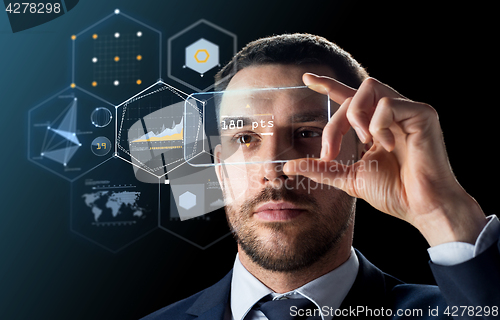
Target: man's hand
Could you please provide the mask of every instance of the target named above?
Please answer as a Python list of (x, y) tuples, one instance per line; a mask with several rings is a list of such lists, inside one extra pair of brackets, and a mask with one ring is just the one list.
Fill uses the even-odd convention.
[[(331, 99), (341, 105), (325, 127), (323, 133), (321, 159), (300, 159), (289, 161), (284, 168), (284, 173), (288, 175), (302, 175), (320, 183), (327, 183), (343, 190), (351, 196), (363, 199), (379, 210), (404, 220), (415, 226), (424, 236), (431, 246), (454, 241), (474, 243), (486, 223), (485, 215), (473, 198), (468, 195), (458, 183), (450, 167), (436, 111), (429, 105), (412, 101), (404, 97), (391, 88), (372, 78), (366, 79), (357, 91), (331, 78), (305, 74), (302, 79), (307, 86), (317, 87), (320, 92), (327, 91)], [(360, 161), (348, 166), (334, 160), (340, 152), (342, 138), (352, 126), (363, 144), (372, 145)], [(301, 161), (308, 161), (308, 166), (297, 165)], [(301, 171), (304, 166), (307, 170)]]

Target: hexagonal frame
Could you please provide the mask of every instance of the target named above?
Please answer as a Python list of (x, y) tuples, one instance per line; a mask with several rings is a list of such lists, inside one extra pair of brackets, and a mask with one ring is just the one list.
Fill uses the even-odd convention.
[[(120, 146), (119, 140), (121, 137), (121, 131), (122, 129), (118, 115), (119, 115), (119, 109), (125, 106), (129, 103), (133, 102), (141, 98), (144, 93), (156, 86), (161, 85), (165, 86), (171, 91), (175, 93), (180, 96), (182, 95), (186, 97), (190, 95), (166, 83), (161, 79), (156, 82), (123, 102), (115, 106), (115, 147), (114, 156), (155, 177), (160, 180), (166, 176), (168, 172), (159, 174), (159, 175), (147, 170), (144, 168), (122, 157), (118, 152), (119, 144)], [(149, 96), (152, 93), (148, 93), (143, 96)], [(168, 184), (168, 179), (163, 183)], [(164, 165), (165, 168), (167, 165)], [(169, 171), (174, 170), (175, 168)], [(123, 115), (120, 116), (123, 117)]]
[(60, 96), (64, 93), (69, 90), (78, 90), (85, 94), (90, 96), (95, 99), (99, 100), (106, 104), (110, 106), (115, 106), (107, 101), (75, 85), (72, 85), (56, 93), (30, 109), (28, 112), (28, 128), (27, 159), (31, 162), (56, 175), (66, 180), (71, 182), (76, 180), (100, 165), (110, 159), (114, 155), (103, 156), (97, 164), (81, 173), (77, 176), (73, 178), (69, 178), (60, 173), (55, 171), (32, 159), (31, 149), (32, 145), (31, 137), (32, 123), (32, 112), (39, 108), (48, 103), (52, 100)]
[[(133, 239), (114, 250), (102, 243), (97, 240), (92, 238), (87, 235), (83, 234), (81, 231), (75, 230), (74, 225), (74, 205), (73, 201), (74, 191), (74, 183), (79, 179), (85, 175), (90, 173), (90, 172), (98, 167), (96, 166), (90, 170), (80, 176), (76, 180), (71, 181), (70, 186), (70, 197), (71, 201), (70, 208), (70, 230), (75, 234), (113, 253), (116, 253), (131, 245), (137, 241), (141, 239), (157, 229), (159, 225), (158, 220), (156, 225), (149, 230), (139, 235)], [(101, 163), (100, 165), (102, 165), (114, 158), (112, 156)], [(161, 205), (159, 201), (158, 202), (160, 207), (158, 208), (159, 212), (161, 209)]]
[[(76, 47), (75, 43), (79, 38), (81, 36), (93, 28), (106, 21), (118, 15), (120, 15), (127, 19), (148, 29), (158, 34), (158, 46), (159, 50), (158, 57), (158, 77), (155, 79), (161, 79), (162, 75), (162, 32), (132, 17), (122, 12), (118, 9), (115, 9), (112, 13), (106, 16), (78, 33), (71, 36), (72, 44), (72, 54), (71, 83), (75, 85), (75, 65), (76, 61), (75, 56)], [(140, 80), (137, 80), (137, 84), (141, 84), (144, 79)], [(141, 59), (137, 58), (142, 61), (142, 56)]]
[(159, 224), (159, 228), (180, 239), (196, 247), (201, 250), (205, 250), (232, 234), (233, 233), (229, 232), (223, 235), (217, 239), (205, 246), (202, 246), (184, 237), (179, 235), (176, 233), (160, 225)]
[(198, 92), (210, 90), (214, 87), (214, 84), (202, 89), (198, 88), (175, 76), (171, 74), (172, 54), (172, 41), (181, 36), (198, 25), (203, 23), (233, 38), (233, 56), (237, 51), (237, 35), (204, 19), (200, 19), (200, 20), (182, 30), (168, 39), (167, 55), (168, 59), (167, 63), (168, 71), (168, 77)]

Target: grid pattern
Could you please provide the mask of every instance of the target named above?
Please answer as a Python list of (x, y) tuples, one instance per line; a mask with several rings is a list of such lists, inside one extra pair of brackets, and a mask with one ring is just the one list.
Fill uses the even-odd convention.
[(93, 86), (110, 85), (117, 86), (124, 84), (137, 83), (140, 79), (140, 67), (142, 59), (140, 41), (140, 37), (136, 33), (126, 34), (116, 33), (108, 35), (94, 35), (94, 56), (92, 57), (93, 71)]

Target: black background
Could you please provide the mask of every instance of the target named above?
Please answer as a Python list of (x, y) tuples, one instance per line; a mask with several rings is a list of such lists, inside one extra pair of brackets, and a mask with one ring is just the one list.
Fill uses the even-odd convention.
[[(236, 247), (232, 238), (228, 237), (203, 251), (159, 229), (114, 255), (69, 231), (69, 183), (28, 161), (26, 151), (28, 110), (68, 85), (70, 81), (70, 35), (83, 29), (118, 8), (162, 31), (164, 47), (169, 37), (202, 18), (206, 19), (238, 35), (238, 48), (259, 37), (288, 32), (306, 32), (321, 35), (339, 44), (364, 65), (372, 76), (390, 85), (409, 98), (431, 104), (439, 113), (452, 166), (460, 183), (481, 205), (486, 214), (494, 214), (498, 175), (496, 160), (497, 128), (496, 30), (490, 13), (494, 8), (466, 2), (444, 5), (428, 1), (232, 1), (112, 1), (82, 0), (75, 8), (63, 16), (36, 28), (12, 34), (6, 13), (0, 13), (0, 75), (1, 184), (0, 201), (0, 314), (2, 319), (136, 319), (213, 284), (229, 271), (233, 264)], [(359, 200), (355, 234), (355, 247), (380, 268), (408, 282), (434, 283), (428, 265), (427, 244), (421, 235), (409, 225), (376, 211)], [(183, 88), (172, 80), (166, 79), (172, 85)], [(167, 74), (165, 57), (163, 75)]]

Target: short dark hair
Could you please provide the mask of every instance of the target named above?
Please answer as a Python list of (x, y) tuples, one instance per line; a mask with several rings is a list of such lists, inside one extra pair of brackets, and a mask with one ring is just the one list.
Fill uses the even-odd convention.
[(239, 71), (247, 67), (252, 66), (270, 64), (283, 64), (300, 65), (313, 64), (329, 66), (332, 70), (338, 80), (354, 88), (358, 88), (364, 79), (368, 77), (367, 71), (347, 52), (342, 49), (337, 45), (322, 37), (309, 34), (296, 33), (294, 34), (286, 34), (273, 36), (259, 39), (251, 42), (235, 55), (232, 60), (221, 69), (215, 77), (216, 86), (215, 87), (217, 91), (225, 90), (233, 76)]

